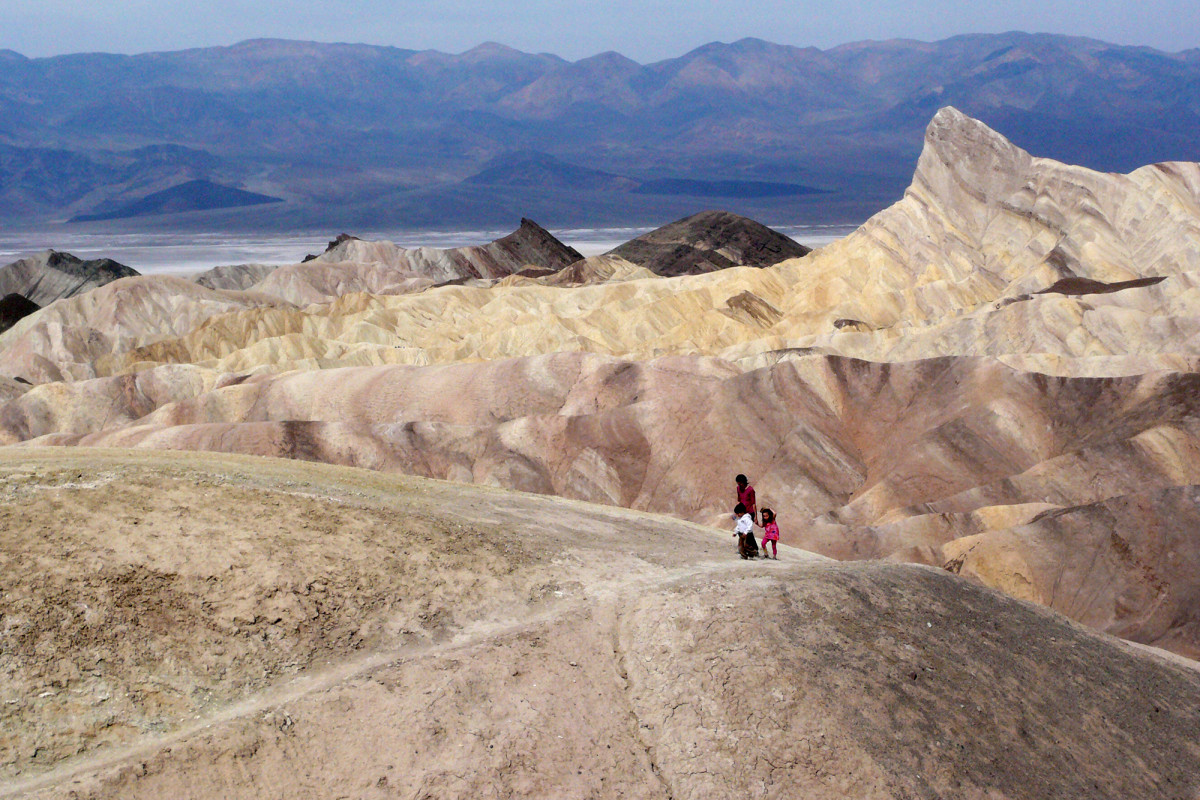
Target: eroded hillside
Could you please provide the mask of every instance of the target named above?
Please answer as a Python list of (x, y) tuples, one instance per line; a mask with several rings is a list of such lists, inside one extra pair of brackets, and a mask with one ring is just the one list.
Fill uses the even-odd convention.
[(397, 250), (378, 243), (344, 242), (331, 258), (280, 268), (246, 291), (218, 291), (177, 279), (127, 278), (42, 308), (0, 336), (3, 371), (36, 385), (5, 382), (0, 442), (223, 451), (306, 459), (561, 495), (713, 522), (728, 514), (733, 473), (746, 472), (779, 516), (785, 540), (839, 558), (887, 558), (942, 565), (1134, 640), (1200, 654), (1200, 638), (1191, 617), (1200, 547), (1188, 523), (1200, 466), (1195, 399), (1200, 261), (1200, 166), (1180, 163), (1145, 167), (1127, 175), (1101, 174), (1031, 156), (978, 122), (946, 108), (933, 119), (909, 192), (851, 236), (807, 256), (764, 268), (733, 268), (666, 279), (614, 258), (589, 259), (552, 272), (508, 269), (509, 275), (394, 294), (344, 293), (329, 281), (318, 304), (273, 288), (330, 276), (383, 275)]
[(744, 794), (763, 797), (1190, 797), (1200, 786), (1200, 673), (1188, 666), (1071, 624), (1061, 616), (937, 570), (913, 565), (840, 564), (784, 547), (777, 562), (740, 562), (727, 535), (674, 519), (567, 500), (291, 461), (188, 453), (9, 449), (0, 454), (4, 632), (0, 795), (45, 798), (291, 796), (618, 796), (656, 798)]

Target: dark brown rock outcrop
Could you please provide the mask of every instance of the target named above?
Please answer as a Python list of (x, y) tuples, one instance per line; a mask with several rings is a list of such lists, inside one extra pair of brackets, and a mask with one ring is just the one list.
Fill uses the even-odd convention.
[(11, 293), (0, 299), (0, 334), (22, 319), (40, 309), (39, 305), (20, 294)]
[(121, 278), (139, 275), (136, 270), (107, 258), (88, 260), (82, 260), (71, 254), (52, 250), (46, 251), (21, 259), (0, 268), (0, 295), (19, 294), (41, 307), (48, 305), (58, 299), (77, 295)]
[(511, 234), (482, 247), (482, 249), (493, 257), (498, 265), (526, 266), (530, 265), (550, 269), (559, 269), (583, 258), (582, 254), (573, 248), (563, 243), (535, 222), (526, 218), (522, 218), (519, 228)]
[(711, 210), (698, 213), (662, 227), (629, 241), (609, 252), (660, 275), (667, 276), (704, 273), (735, 266), (766, 267), (788, 259), (806, 255), (811, 249), (753, 220), (728, 212)]

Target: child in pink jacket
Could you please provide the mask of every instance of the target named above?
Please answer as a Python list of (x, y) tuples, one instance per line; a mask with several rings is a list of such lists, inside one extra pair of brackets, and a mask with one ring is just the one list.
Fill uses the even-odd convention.
[[(779, 539), (779, 530), (775, 520), (775, 515), (773, 511), (767, 507), (761, 510), (764, 532), (762, 537), (763, 541), (762, 549), (764, 557), (768, 557), (777, 560), (777, 543)], [(767, 555), (768, 543), (772, 552), (770, 556)]]

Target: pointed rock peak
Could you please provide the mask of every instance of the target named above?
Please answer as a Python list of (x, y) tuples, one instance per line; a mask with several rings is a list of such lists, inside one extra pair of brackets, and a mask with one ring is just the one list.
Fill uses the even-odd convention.
[(1007, 191), (1019, 184), (1032, 161), (1029, 154), (983, 123), (970, 117), (953, 107), (947, 106), (938, 111), (927, 128), (923, 150), (918, 163), (914, 183), (929, 185), (941, 194), (950, 187), (947, 178), (963, 186), (972, 187), (977, 194), (992, 195), (998, 191)]
[(494, 242), (488, 247), (499, 248), (525, 259), (525, 263), (557, 269), (582, 258), (582, 254), (559, 240), (537, 223), (527, 218), (522, 218), (518, 230)]
[(527, 218), (522, 218), (519, 227), (511, 234), (497, 241), (518, 240), (530, 242), (551, 242), (561, 246), (565, 246), (547, 230), (534, 221)]
[(53, 270), (89, 280), (100, 279), (105, 282), (119, 278), (140, 275), (136, 270), (108, 258), (85, 260), (67, 252), (48, 249), (8, 265), (2, 269), (24, 268), (42, 272), (46, 270)]
[(1013, 144), (1003, 136), (982, 122), (967, 115), (952, 106), (946, 106), (939, 110), (928, 125), (925, 137), (926, 149), (946, 150), (956, 154), (969, 154), (973, 152), (987, 151), (1013, 158), (1022, 157), (1029, 158), (1028, 154)]
[(639, 68), (640, 64), (632, 59), (616, 51), (609, 50), (578, 60), (577, 65), (611, 68), (619, 68), (632, 69)]
[(518, 232), (524, 232), (544, 236), (552, 236), (549, 232), (533, 220), (523, 217), (520, 221)]
[(754, 37), (745, 37), (731, 43), (728, 47), (730, 51), (748, 53), (777, 52), (795, 49), (787, 45), (782, 45)]
[[(344, 261), (371, 260), (381, 257), (381, 253), (393, 253), (402, 249), (389, 242), (363, 240), (359, 237), (343, 232), (328, 242), (324, 251), (319, 254), (310, 254), (304, 257), (302, 263), (318, 260), (329, 262)], [(376, 251), (369, 257), (365, 254), (370, 250)], [(386, 262), (387, 256), (382, 256)]]
[(344, 232), (338, 235), (328, 243), (325, 252), (329, 252), (335, 249), (344, 243), (350, 241), (361, 241), (360, 237), (354, 236)]
[(943, 106), (934, 116), (927, 127), (926, 135), (927, 139), (948, 135), (978, 135), (1004, 138), (982, 122), (969, 116), (953, 106)]
[(72, 265), (79, 264), (82, 260), (70, 253), (62, 252), (50, 249), (45, 252), (46, 257), (45, 262), (47, 266), (56, 268), (67, 264)]
[(971, 123), (975, 123), (982, 124), (962, 112), (954, 106), (944, 106), (938, 110), (928, 126), (928, 130), (932, 130), (939, 127), (952, 126)]
[(486, 41), (462, 53), (463, 58), (475, 61), (503, 58), (532, 57), (512, 47), (493, 41)]
[(49, 249), (0, 267), (0, 294), (18, 293), (42, 308), (58, 299), (80, 294), (118, 279), (140, 275), (136, 270), (107, 258), (82, 260), (72, 254)]

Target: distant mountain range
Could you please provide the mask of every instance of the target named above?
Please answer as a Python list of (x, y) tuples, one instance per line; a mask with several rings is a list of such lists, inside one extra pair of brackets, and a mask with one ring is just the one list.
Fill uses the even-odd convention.
[[(1114, 172), (1161, 160), (1200, 160), (1200, 50), (1174, 54), (1065, 36), (1011, 33), (961, 36), (935, 43), (908, 41), (864, 42), (823, 51), (752, 40), (705, 45), (677, 58), (644, 66), (612, 52), (574, 62), (488, 43), (458, 55), (372, 46), (259, 40), (227, 47), (127, 56), (87, 54), (35, 59), (0, 50), (0, 223), (25, 224), (101, 216), (104, 226), (260, 228), (438, 227), (512, 223), (525, 214), (554, 226), (662, 221), (716, 205), (772, 223), (856, 222), (900, 196), (921, 147), (923, 128), (938, 107), (953, 104), (1027, 148), (1060, 160)], [(266, 198), (249, 207), (242, 191)]]

